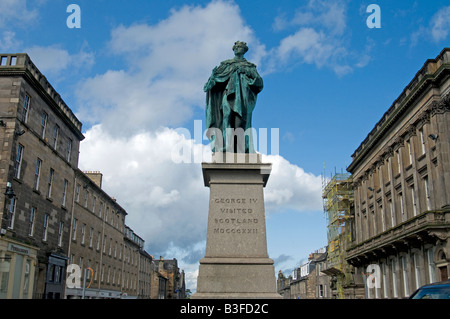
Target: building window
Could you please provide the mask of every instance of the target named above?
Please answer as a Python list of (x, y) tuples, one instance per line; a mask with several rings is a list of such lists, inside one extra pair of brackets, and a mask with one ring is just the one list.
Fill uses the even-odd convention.
[(104, 206), (103, 202), (100, 202), (99, 209), (99, 215), (98, 215), (101, 219), (102, 216), (103, 204)]
[(76, 240), (76, 235), (77, 223), (77, 219), (75, 218), (73, 219), (72, 228), (72, 240)]
[(97, 261), (95, 264), (94, 279), (96, 282), (98, 278), (98, 270), (99, 264)]
[(397, 275), (396, 263), (395, 259), (392, 259), (391, 262), (392, 279), (393, 297), (396, 298), (398, 297), (397, 277)]
[(391, 199), (389, 199), (388, 202), (390, 212), (391, 216), (391, 227), (394, 227), (395, 225), (395, 213), (393, 204)]
[(434, 256), (434, 250), (435, 249), (431, 248), (426, 251), (427, 258), (428, 270), (429, 283), (432, 283), (436, 281), (435, 271)]
[(420, 262), (419, 258), (418, 253), (414, 253), (413, 257), (414, 263), (415, 273), (416, 289), (417, 289), (421, 286), (420, 273), (421, 273), (420, 268)]
[(417, 208), (415, 196), (415, 189), (413, 184), (411, 187), (411, 194), (413, 210), (413, 216), (416, 216), (417, 214)]
[(63, 222), (59, 222), (58, 237), (58, 247), (61, 247), (62, 245), (62, 241), (64, 226)]
[(70, 138), (67, 142), (67, 149), (66, 158), (68, 162), (70, 162), (72, 147), (72, 141)]
[(413, 160), (412, 149), (411, 145), (411, 141), (409, 139), (407, 143), (409, 155), (409, 164), (412, 164)]
[(31, 99), (29, 95), (27, 94), (26, 93), (23, 105), (22, 113), (22, 117), (21, 120), (25, 123), (27, 123), (28, 113), (29, 113), (30, 101)]
[(96, 196), (93, 196), (92, 205), (92, 212), (95, 213), (96, 200)]
[(34, 184), (34, 188), (35, 190), (39, 190), (39, 185), (40, 175), (42, 163), (41, 159), (37, 158), (36, 162), (35, 175)]
[(87, 190), (85, 190), (84, 201), (84, 207), (87, 208), (88, 202), (88, 196), (89, 194)]
[(85, 232), (86, 224), (83, 223), (81, 226), (81, 244), (85, 245), (83, 244), (85, 244)]
[(44, 112), (42, 115), (41, 126), (41, 138), (44, 139), (45, 139), (46, 128), (47, 124), (48, 115)]
[(34, 234), (34, 226), (36, 213), (36, 209), (35, 207), (31, 207), (30, 211), (29, 226), (29, 230), (28, 234), (29, 236), (33, 236)]
[(54, 139), (53, 143), (53, 147), (56, 151), (57, 147), (58, 140), (59, 134), (59, 126), (57, 125), (55, 125), (53, 135), (53, 139)]
[(14, 177), (20, 179), (21, 169), (23, 154), (24, 147), (20, 144), (18, 144), (18, 146), (15, 160), (14, 167)]
[(13, 229), (14, 227), (15, 213), (16, 209), (16, 205), (17, 199), (13, 197), (14, 198), (11, 198), (8, 214), (8, 227), (9, 229)]
[(319, 297), (322, 298), (325, 296), (324, 290), (324, 286), (325, 285), (321, 284), (319, 286)]
[(425, 154), (425, 139), (423, 129), (422, 127), (419, 131), (421, 146), (421, 151), (422, 153), (420, 154)]
[(102, 232), (98, 232), (97, 242), (96, 247), (97, 250), (100, 250), (101, 233)]
[(43, 241), (47, 241), (48, 229), (48, 222), (49, 216), (48, 214), (44, 214), (43, 231)]
[(384, 208), (381, 202), (381, 200), (378, 204), (379, 210), (380, 211), (381, 223), (382, 231), (385, 231), (386, 229), (385, 212)]
[[(49, 264), (48, 267), (48, 279), (47, 277), (48, 282), (53, 282), (54, 280), (55, 265), (53, 264)], [(51, 294), (53, 293), (48, 293)]]
[(382, 272), (382, 276), (383, 292), (383, 296), (384, 298), (388, 298), (388, 290), (387, 288), (388, 286), (386, 266), (386, 263), (383, 262), (381, 265)]
[(48, 188), (47, 197), (50, 198), (51, 198), (52, 194), (52, 186), (54, 174), (54, 170), (51, 168), (50, 167), (48, 182)]
[(424, 184), (426, 200), (427, 210), (431, 210), (431, 206), (430, 195), (429, 182), (428, 177), (427, 175), (424, 179)]
[(67, 180), (64, 180), (63, 188), (62, 201), (62, 206), (66, 207), (66, 196), (67, 192), (68, 182)]
[(403, 195), (404, 194), (400, 193), (399, 194), (400, 209), (402, 216), (402, 220), (403, 222), (406, 218), (405, 213), (404, 200)]
[(79, 184), (76, 185), (75, 194), (75, 200), (78, 204), (79, 200), (80, 190), (81, 185)]
[(54, 276), (55, 283), (60, 283), (61, 281), (61, 274), (62, 276), (61, 266), (59, 266), (55, 265), (55, 272)]
[(401, 260), (402, 271), (403, 283), (404, 292), (404, 296), (407, 297), (409, 296), (409, 292), (408, 277), (407, 264), (406, 257), (402, 256), (400, 260)]
[(103, 253), (107, 252), (106, 251), (106, 245), (107, 237), (108, 236), (104, 235), (103, 244)]
[(89, 248), (92, 248), (93, 242), (93, 236), (94, 230), (91, 226), (90, 228), (89, 235)]

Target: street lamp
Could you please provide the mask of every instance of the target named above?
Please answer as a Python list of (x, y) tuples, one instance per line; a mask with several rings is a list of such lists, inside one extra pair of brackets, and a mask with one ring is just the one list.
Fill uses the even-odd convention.
[(16, 196), (13, 190), (12, 185), (10, 182), (7, 182), (6, 190), (4, 194), (5, 195), (10, 199), (11, 199)]

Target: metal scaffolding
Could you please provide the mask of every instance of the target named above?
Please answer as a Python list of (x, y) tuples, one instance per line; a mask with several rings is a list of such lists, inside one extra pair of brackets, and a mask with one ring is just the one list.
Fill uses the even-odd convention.
[(333, 287), (336, 291), (336, 297), (340, 299), (344, 299), (344, 288), (351, 284), (353, 277), (351, 273), (351, 266), (346, 263), (345, 258), (346, 254), (345, 251), (347, 246), (351, 239), (351, 228), (348, 223), (352, 217), (353, 196), (352, 181), (351, 175), (346, 173), (341, 173), (333, 176), (329, 182), (323, 185), (323, 191), (322, 195), (323, 199), (325, 217), (327, 218), (328, 238), (328, 245), (327, 268), (324, 272), (332, 276), (334, 283)]

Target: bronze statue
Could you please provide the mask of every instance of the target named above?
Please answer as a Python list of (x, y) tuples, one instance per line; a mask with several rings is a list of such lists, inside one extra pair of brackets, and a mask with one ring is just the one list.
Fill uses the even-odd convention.
[(210, 77), (204, 87), (206, 93), (206, 123), (207, 135), (211, 142), (212, 152), (254, 153), (252, 137), (252, 113), (255, 107), (257, 95), (263, 88), (263, 81), (256, 69), (256, 65), (246, 60), (243, 56), (248, 50), (246, 43), (238, 41), (233, 46), (235, 58), (223, 61), (219, 66), (214, 68)]

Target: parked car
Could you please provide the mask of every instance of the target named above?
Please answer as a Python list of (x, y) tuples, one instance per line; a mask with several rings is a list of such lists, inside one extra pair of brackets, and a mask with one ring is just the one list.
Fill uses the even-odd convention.
[(446, 281), (438, 282), (422, 286), (413, 293), (408, 299), (450, 299), (450, 280)]

